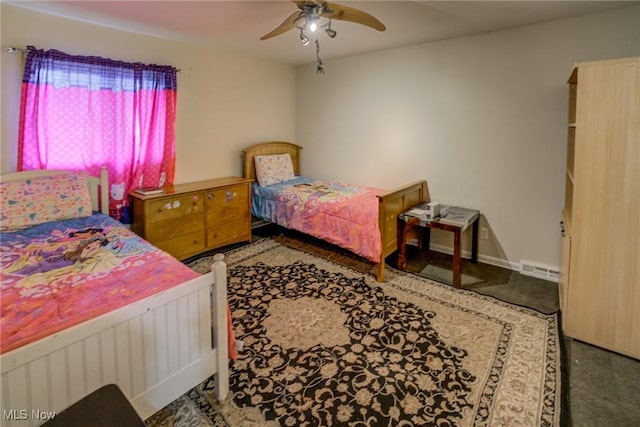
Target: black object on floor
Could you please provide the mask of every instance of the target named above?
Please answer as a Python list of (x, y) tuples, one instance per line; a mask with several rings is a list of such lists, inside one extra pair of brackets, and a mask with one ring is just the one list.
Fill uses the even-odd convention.
[(98, 389), (61, 412), (42, 426), (49, 427), (84, 427), (88, 426), (97, 427), (144, 427), (145, 425), (127, 399), (116, 384), (109, 384)]

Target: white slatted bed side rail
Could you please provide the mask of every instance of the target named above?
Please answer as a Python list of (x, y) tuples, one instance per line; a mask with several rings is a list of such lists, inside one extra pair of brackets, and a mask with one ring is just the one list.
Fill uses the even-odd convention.
[[(209, 273), (148, 298), (121, 308), (0, 356), (0, 426), (29, 426), (42, 424), (47, 419), (39, 419), (31, 414), (59, 412), (105, 384), (116, 383), (131, 402), (141, 418), (145, 419), (190, 389), (217, 372), (220, 398), (224, 398), (228, 390), (228, 362), (226, 326), (226, 264), (219, 258)], [(212, 343), (212, 327), (216, 332), (216, 343)], [(211, 306), (212, 292), (215, 296), (216, 307)], [(225, 314), (222, 322), (219, 313)], [(22, 420), (22, 414), (29, 415)]]
[[(213, 342), (213, 351), (208, 351), (205, 356), (186, 372), (182, 372), (147, 391), (141, 396), (131, 399), (132, 404), (140, 416), (145, 419), (208, 378), (215, 372), (216, 376), (216, 396), (220, 402), (225, 399), (229, 391), (229, 368), (227, 322), (227, 268), (222, 254), (215, 254), (211, 271), (215, 278), (216, 284), (206, 296), (203, 294), (199, 300), (200, 306), (200, 324), (206, 326), (201, 326), (199, 335), (201, 350), (211, 349)], [(207, 306), (212, 307), (213, 313), (205, 313)], [(197, 339), (192, 328), (192, 339)], [(171, 396), (167, 400), (167, 395)]]

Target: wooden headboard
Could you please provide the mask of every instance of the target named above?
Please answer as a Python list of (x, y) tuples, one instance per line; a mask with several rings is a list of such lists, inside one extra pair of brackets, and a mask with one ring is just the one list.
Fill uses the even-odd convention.
[[(88, 186), (91, 198), (92, 208), (95, 211), (99, 211), (105, 214), (109, 215), (109, 197), (108, 174), (106, 168), (101, 168), (100, 178), (87, 175)], [(18, 180), (44, 176), (49, 176), (69, 173), (71, 171), (65, 170), (31, 170), (5, 174), (0, 177), (2, 181)]]
[(292, 160), (294, 172), (296, 175), (300, 175), (300, 150), (303, 148), (293, 143), (276, 141), (274, 142), (266, 142), (253, 145), (243, 150), (243, 177), (256, 180), (254, 161), (254, 156), (259, 155), (269, 155), (289, 153)]

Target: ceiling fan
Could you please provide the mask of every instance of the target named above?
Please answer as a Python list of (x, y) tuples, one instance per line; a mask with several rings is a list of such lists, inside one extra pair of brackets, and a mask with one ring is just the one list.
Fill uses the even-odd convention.
[[(325, 1), (303, 1), (291, 0), (298, 6), (299, 10), (293, 13), (281, 24), (271, 32), (261, 37), (262, 41), (279, 35), (296, 27), (299, 31), (300, 39), (303, 45), (307, 45), (310, 41), (309, 36), (316, 34), (319, 29), (323, 30), (330, 38), (336, 38), (337, 32), (331, 28), (332, 20), (340, 20), (352, 22), (370, 27), (379, 31), (385, 31), (386, 27), (375, 17), (361, 10), (354, 8)], [(324, 68), (319, 55), (319, 43), (317, 37), (315, 41), (317, 57), (317, 73), (324, 73)]]

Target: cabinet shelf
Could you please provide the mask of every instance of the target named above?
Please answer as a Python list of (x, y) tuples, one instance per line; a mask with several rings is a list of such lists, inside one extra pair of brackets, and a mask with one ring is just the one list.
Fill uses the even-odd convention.
[[(640, 253), (640, 228), (636, 227), (640, 214), (640, 147), (637, 142), (637, 131), (640, 127), (640, 58), (625, 58), (576, 64), (569, 79), (569, 106), (567, 135), (564, 206), (562, 213), (563, 228), (560, 278), (558, 287), (562, 314), (562, 328), (565, 335), (636, 358), (640, 358), (640, 345), (636, 325), (640, 325), (640, 292), (636, 291), (640, 279), (640, 271), (637, 267)], [(624, 212), (619, 208), (622, 203), (625, 207)]]
[(573, 175), (575, 159), (575, 128), (569, 128), (568, 132), (567, 147), (567, 154), (566, 165), (567, 171), (571, 176), (573, 182)]

